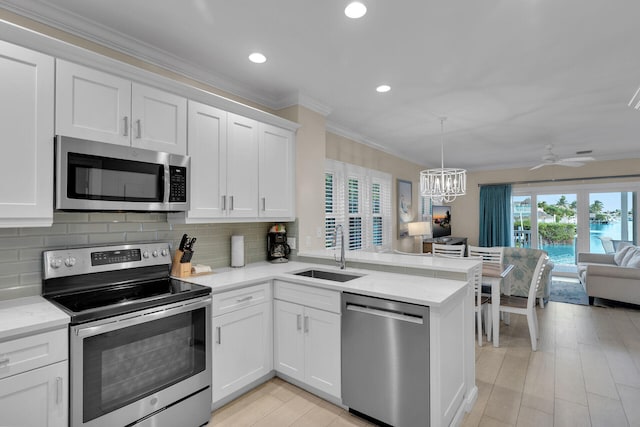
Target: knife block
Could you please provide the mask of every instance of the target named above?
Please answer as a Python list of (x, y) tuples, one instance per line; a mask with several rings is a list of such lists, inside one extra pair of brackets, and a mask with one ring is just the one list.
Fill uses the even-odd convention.
[(184, 253), (184, 251), (176, 250), (174, 255), (172, 264), (171, 275), (175, 277), (187, 277), (191, 275), (191, 266), (192, 268), (191, 262), (185, 263), (179, 263)]

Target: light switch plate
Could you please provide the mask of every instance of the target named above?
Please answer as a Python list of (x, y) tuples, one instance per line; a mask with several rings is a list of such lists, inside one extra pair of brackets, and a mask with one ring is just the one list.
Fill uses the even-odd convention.
[(290, 249), (296, 249), (296, 238), (294, 237), (287, 237), (287, 244), (289, 245)]

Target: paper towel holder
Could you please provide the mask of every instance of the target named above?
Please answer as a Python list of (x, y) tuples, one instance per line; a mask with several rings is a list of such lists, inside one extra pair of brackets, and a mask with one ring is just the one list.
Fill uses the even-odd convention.
[(231, 267), (238, 268), (245, 266), (245, 256), (244, 235), (231, 235)]

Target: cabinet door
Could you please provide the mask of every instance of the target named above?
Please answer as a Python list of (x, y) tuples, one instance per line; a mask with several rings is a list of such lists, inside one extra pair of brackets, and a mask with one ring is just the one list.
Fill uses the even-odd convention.
[(132, 87), (132, 134), (131, 145), (140, 148), (177, 154), (186, 155), (187, 137), (187, 102), (186, 98), (133, 82)]
[(263, 303), (213, 318), (213, 363), (212, 400), (215, 402), (235, 391), (269, 373), (273, 369), (272, 356), (272, 312), (270, 303)]
[(258, 134), (256, 121), (228, 112), (227, 173), (227, 198), (229, 217), (258, 217)]
[(293, 133), (289, 131), (273, 126), (265, 124), (260, 124), (259, 143), (259, 188), (260, 192), (259, 207), (259, 213), (261, 217), (284, 218), (293, 217), (294, 193)]
[(0, 425), (28, 427), (63, 427), (68, 425), (68, 375), (67, 360), (0, 380)]
[(341, 397), (341, 352), (340, 315), (307, 307), (305, 307), (304, 319), (305, 341), (305, 382), (316, 388), (339, 398)]
[(274, 368), (278, 371), (283, 373), (293, 378), (301, 381), (305, 381), (304, 368), (304, 355), (303, 312), (303, 307), (299, 305), (279, 300), (274, 300)]
[(0, 127), (3, 141), (0, 159), (0, 226), (5, 227), (36, 226), (50, 226), (53, 219), (53, 175), (54, 61), (52, 57), (0, 41), (0, 67), (2, 74), (0, 81)]
[(56, 134), (122, 145), (130, 145), (131, 93), (131, 81), (73, 63), (57, 59), (56, 64)]
[(188, 218), (217, 218), (223, 216), (224, 210), (223, 198), (226, 194), (226, 177), (227, 113), (216, 108), (193, 101), (188, 102), (188, 153), (191, 157), (190, 170), (190, 210), (187, 214)]

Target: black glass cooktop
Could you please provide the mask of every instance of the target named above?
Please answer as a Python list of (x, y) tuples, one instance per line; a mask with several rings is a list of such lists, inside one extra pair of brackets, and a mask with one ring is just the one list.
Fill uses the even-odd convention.
[(205, 286), (190, 283), (170, 278), (157, 280), (124, 284), (52, 296), (44, 296), (61, 307), (71, 316), (71, 323), (76, 324), (118, 315), (193, 298), (210, 294), (211, 289)]

